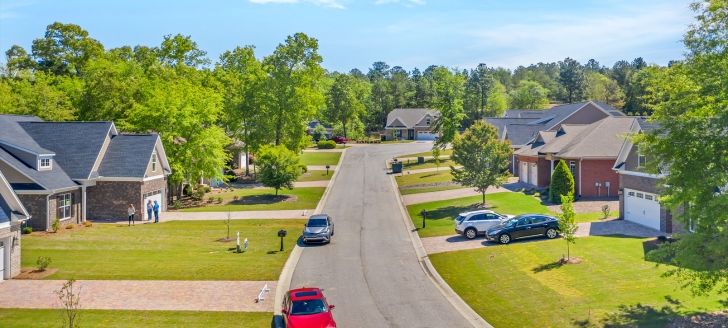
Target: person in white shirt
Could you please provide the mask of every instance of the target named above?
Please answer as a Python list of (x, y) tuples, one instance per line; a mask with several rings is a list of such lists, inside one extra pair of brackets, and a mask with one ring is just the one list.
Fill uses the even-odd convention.
[(134, 204), (129, 204), (127, 211), (128, 213), (128, 218), (129, 226), (133, 225), (135, 222), (135, 213), (136, 211), (133, 205)]

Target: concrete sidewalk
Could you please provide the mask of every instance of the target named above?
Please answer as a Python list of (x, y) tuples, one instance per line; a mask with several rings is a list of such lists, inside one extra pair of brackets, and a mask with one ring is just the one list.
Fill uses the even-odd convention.
[(329, 184), (329, 180), (319, 180), (317, 181), (300, 181), (294, 182), (294, 187), (298, 188), (309, 187), (327, 187)]
[[(273, 297), (277, 282), (273, 281), (164, 281), (142, 280), (138, 281), (128, 280), (77, 280), (80, 293), (80, 308), (85, 309), (135, 310), (164, 310), (273, 312)], [(61, 308), (61, 304), (54, 292), (59, 290), (65, 281), (61, 280), (11, 280), (0, 283), (0, 308)], [(263, 302), (256, 303), (255, 298), (266, 283), (270, 289)]]
[[(232, 219), (279, 219), (304, 218), (313, 213), (314, 209), (306, 209), (304, 210), (289, 210), (267, 211), (247, 211), (225, 212), (177, 212), (179, 211), (164, 212), (160, 214), (160, 222), (186, 220), (226, 220), (229, 212)], [(123, 223), (127, 221), (120, 221)]]
[[(463, 188), (459, 189), (456, 189), (432, 192), (412, 194), (402, 196), (405, 205), (409, 205), (429, 202), (441, 200), (454, 199), (473, 196), (481, 195), (481, 193), (472, 188)], [(492, 187), (487, 190), (486, 194), (502, 192), (511, 192), (517, 189), (523, 185), (517, 181), (517, 178), (511, 177), (506, 184), (498, 188)]]
[[(314, 170), (326, 170), (326, 165), (308, 165), (307, 168), (309, 171)], [(329, 171), (331, 172), (337, 168), (337, 165), (329, 165)]]

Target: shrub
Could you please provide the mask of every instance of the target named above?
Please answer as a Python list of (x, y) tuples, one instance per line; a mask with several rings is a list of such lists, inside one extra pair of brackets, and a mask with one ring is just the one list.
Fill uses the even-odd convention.
[(202, 200), (203, 197), (205, 193), (203, 189), (197, 189), (192, 193), (191, 197), (196, 200)]
[(51, 228), (54, 233), (56, 233), (60, 228), (60, 221), (57, 217), (52, 223)]
[(317, 145), (318, 149), (334, 149), (336, 148), (336, 144), (334, 141), (330, 140), (326, 141), (319, 141)]
[(223, 202), (223, 198), (220, 196), (219, 195), (216, 199), (218, 204), (221, 204)]
[(565, 161), (560, 160), (555, 168), (551, 178), (551, 183), (549, 189), (549, 198), (551, 202), (557, 204), (561, 202), (561, 196), (572, 195), (574, 194), (574, 178)]
[(91, 227), (93, 225), (92, 222), (88, 221), (84, 221), (83, 225), (86, 227)]
[(238, 195), (234, 195), (233, 198), (234, 201), (236, 201), (240, 198), (239, 197)]
[(38, 271), (45, 271), (49, 265), (52, 261), (50, 257), (43, 256), (39, 256), (36, 262)]
[(73, 224), (69, 224), (65, 226), (66, 227), (64, 228), (69, 230), (74, 228), (74, 225)]
[(610, 214), (610, 208), (608, 204), (606, 204), (602, 206), (601, 210), (603, 215), (603, 219), (605, 219), (609, 218)]
[(33, 230), (32, 227), (26, 226), (27, 227), (23, 227), (21, 231), (22, 234), (28, 234), (32, 233)]
[(192, 195), (194, 190), (193, 189), (192, 185), (186, 184), (183, 189), (183, 194), (187, 196), (191, 196)]
[(211, 197), (207, 199), (207, 203), (212, 204), (214, 201), (214, 197)]
[(182, 204), (180, 200), (175, 200), (172, 207), (175, 209), (180, 209), (182, 208)]

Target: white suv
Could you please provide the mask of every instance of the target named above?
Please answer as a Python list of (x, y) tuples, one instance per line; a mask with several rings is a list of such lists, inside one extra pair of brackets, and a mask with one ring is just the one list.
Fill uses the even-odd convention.
[(478, 210), (476, 211), (467, 212), (459, 214), (455, 221), (455, 229), (457, 233), (463, 235), (469, 239), (473, 239), (480, 235), (484, 235), (488, 228), (497, 225), (511, 217), (506, 215), (502, 215), (489, 210)]

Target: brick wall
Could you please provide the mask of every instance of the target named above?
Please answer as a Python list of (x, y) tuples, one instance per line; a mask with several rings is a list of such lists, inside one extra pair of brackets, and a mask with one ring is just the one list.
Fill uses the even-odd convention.
[(89, 219), (126, 219), (128, 204), (133, 204), (137, 212), (137, 218), (144, 209), (142, 202), (142, 182), (102, 181), (98, 181), (95, 186), (87, 187), (87, 214)]
[(45, 231), (50, 227), (49, 220), (49, 216), (47, 212), (47, 195), (27, 194), (18, 194), (18, 197), (31, 216), (31, 219), (26, 223), (32, 227), (34, 231)]
[[(581, 163), (581, 189), (579, 193), (581, 197), (607, 197), (607, 189), (605, 186), (605, 182), (610, 182), (609, 195), (611, 197), (616, 197), (620, 185), (619, 176), (612, 168), (614, 164), (614, 158), (609, 160), (583, 160)], [(597, 188), (595, 184), (597, 182), (601, 183), (601, 188)], [(579, 180), (574, 179), (578, 189)]]

